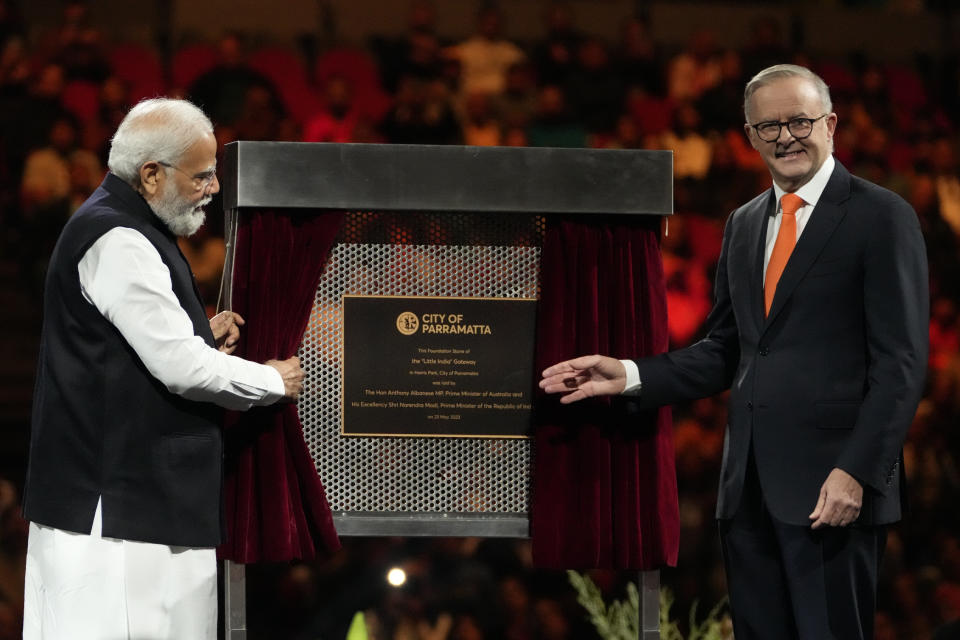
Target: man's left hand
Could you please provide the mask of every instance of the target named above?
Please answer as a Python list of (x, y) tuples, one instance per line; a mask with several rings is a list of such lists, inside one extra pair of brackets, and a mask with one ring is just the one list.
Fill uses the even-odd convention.
[(219, 313), (210, 319), (210, 326), (218, 349), (223, 352), (229, 354), (233, 353), (240, 335), (240, 326), (245, 325), (245, 320), (238, 314), (231, 311), (224, 311)]
[(809, 517), (812, 522), (811, 529), (817, 529), (823, 526), (831, 526), (844, 527), (852, 523), (859, 515), (862, 504), (863, 494), (863, 487), (853, 476), (838, 468), (834, 468), (830, 473), (821, 488), (818, 501), (816, 507)]

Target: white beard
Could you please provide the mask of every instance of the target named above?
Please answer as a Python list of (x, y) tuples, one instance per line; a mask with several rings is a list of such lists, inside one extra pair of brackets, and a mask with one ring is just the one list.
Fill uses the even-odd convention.
[(155, 202), (150, 204), (151, 209), (166, 225), (173, 234), (179, 237), (186, 237), (195, 233), (203, 224), (205, 220), (205, 213), (202, 208), (211, 201), (211, 196), (207, 196), (196, 203), (192, 203), (181, 197), (172, 180), (165, 183), (163, 192)]

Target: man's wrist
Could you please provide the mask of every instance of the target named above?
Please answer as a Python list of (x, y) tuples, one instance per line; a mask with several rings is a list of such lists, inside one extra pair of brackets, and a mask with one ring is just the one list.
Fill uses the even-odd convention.
[(625, 371), (625, 387), (621, 394), (624, 395), (639, 395), (642, 387), (642, 382), (639, 375), (639, 371), (635, 361), (627, 359), (619, 360), (623, 364)]

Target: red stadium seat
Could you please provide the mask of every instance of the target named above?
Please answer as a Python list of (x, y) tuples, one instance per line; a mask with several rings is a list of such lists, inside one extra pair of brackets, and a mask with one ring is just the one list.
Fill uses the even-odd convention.
[(114, 75), (127, 85), (131, 103), (136, 103), (143, 99), (163, 95), (166, 87), (162, 66), (158, 56), (154, 50), (148, 47), (133, 43), (126, 43), (114, 46), (109, 53), (109, 62)]
[(173, 88), (186, 91), (200, 75), (213, 68), (217, 64), (218, 56), (216, 49), (211, 45), (203, 43), (184, 46), (177, 51), (172, 60), (172, 78)]
[(64, 87), (61, 97), (61, 102), (64, 108), (72, 114), (81, 122), (88, 122), (96, 118), (99, 108), (99, 98), (100, 88), (98, 84), (84, 80), (74, 80), (68, 82)]

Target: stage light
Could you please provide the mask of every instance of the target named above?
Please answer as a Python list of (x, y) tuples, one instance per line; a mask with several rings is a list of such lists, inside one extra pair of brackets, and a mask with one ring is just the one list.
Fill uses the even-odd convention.
[(406, 574), (404, 570), (398, 567), (394, 567), (389, 570), (387, 574), (387, 580), (390, 585), (396, 587), (402, 586), (406, 581)]

